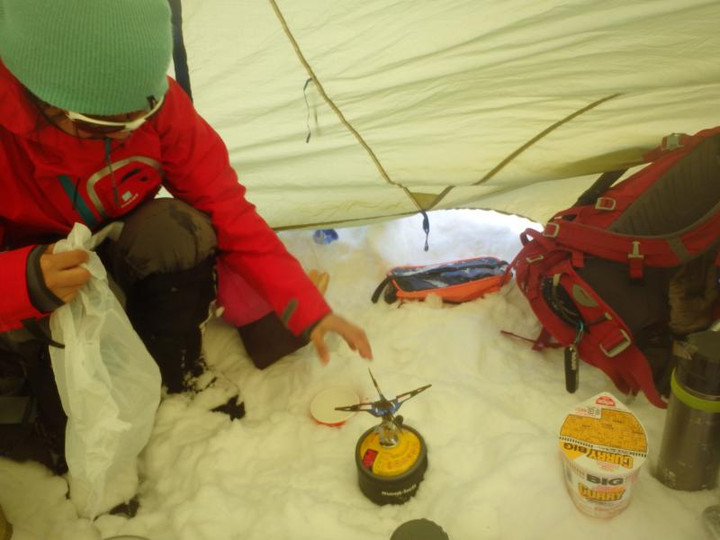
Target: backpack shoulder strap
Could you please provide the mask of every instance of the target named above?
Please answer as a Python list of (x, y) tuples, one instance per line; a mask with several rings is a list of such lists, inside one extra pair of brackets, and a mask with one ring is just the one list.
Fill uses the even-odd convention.
[(622, 176), (628, 169), (627, 168), (604, 172), (593, 184), (590, 188), (589, 188), (581, 195), (573, 206), (580, 206), (592, 204), (595, 204), (598, 198), (610, 188), (614, 182)]

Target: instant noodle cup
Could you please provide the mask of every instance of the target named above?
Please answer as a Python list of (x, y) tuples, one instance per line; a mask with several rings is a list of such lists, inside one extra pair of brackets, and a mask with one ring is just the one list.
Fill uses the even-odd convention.
[(648, 450), (645, 430), (635, 415), (610, 393), (601, 393), (575, 407), (566, 417), (560, 430), (559, 446), (566, 486), (573, 501), (582, 512), (593, 517), (608, 518), (615, 516), (628, 506), (640, 470), (646, 459)]

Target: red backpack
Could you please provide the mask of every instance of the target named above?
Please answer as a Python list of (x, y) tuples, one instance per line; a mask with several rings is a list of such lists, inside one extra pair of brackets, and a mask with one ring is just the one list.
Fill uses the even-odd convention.
[(517, 282), (543, 327), (533, 347), (565, 346), (566, 389), (572, 392), (577, 386), (578, 359), (604, 370), (621, 392), (636, 394), (640, 389), (657, 407), (666, 407), (661, 395), (667, 395), (673, 363), (672, 342), (682, 330), (672, 327), (681, 300), (672, 302), (670, 291), (679, 283), (685, 287), (679, 297), (690, 297), (689, 290), (694, 288), (703, 312), (692, 316), (694, 326), (706, 327), (713, 321), (707, 307), (717, 298), (720, 233), (720, 130), (720, 126), (694, 135), (674, 134), (664, 139), (662, 146), (645, 156), (649, 164), (615, 186), (610, 187), (625, 171), (614, 171), (603, 174), (570, 208), (556, 213), (541, 232), (530, 228), (521, 234), (523, 247), (511, 265), (515, 270)]

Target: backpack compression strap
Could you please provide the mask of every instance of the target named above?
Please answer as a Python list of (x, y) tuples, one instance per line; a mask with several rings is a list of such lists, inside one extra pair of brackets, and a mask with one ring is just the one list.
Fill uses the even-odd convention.
[[(535, 348), (541, 348), (551, 335), (562, 346), (576, 346), (580, 358), (604, 371), (621, 391), (636, 394), (640, 389), (654, 405), (663, 408), (667, 406), (656, 389), (648, 361), (633, 341), (632, 334), (612, 308), (576, 273), (572, 263), (572, 257), (567, 257), (568, 250), (558, 245), (552, 246), (552, 241), (533, 229), (527, 229), (522, 237), (526, 242), (530, 237), (537, 241), (527, 244), (519, 256), (513, 262), (520, 287), (526, 295), (531, 306), (546, 331), (539, 336)], [(543, 288), (540, 281), (552, 276), (552, 285), (564, 289), (574, 304), (568, 307), (578, 312), (583, 323), (583, 333), (578, 340), (578, 328), (541, 292)], [(533, 243), (537, 248), (539, 254), (533, 253)]]
[(548, 222), (541, 235), (574, 251), (588, 254), (629, 265), (630, 275), (632, 279), (641, 279), (644, 265), (655, 267), (673, 267), (681, 265), (706, 249), (710, 243), (716, 241), (717, 233), (720, 229), (720, 212), (716, 212), (712, 217), (699, 226), (684, 234), (665, 237), (644, 237), (625, 235), (571, 221), (557, 220)]

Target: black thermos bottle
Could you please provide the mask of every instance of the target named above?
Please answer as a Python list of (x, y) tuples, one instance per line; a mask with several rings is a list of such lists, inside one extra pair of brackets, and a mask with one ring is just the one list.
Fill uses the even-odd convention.
[(670, 397), (656, 473), (656, 477), (670, 488), (688, 491), (714, 488), (717, 484), (720, 461), (720, 332), (709, 330), (689, 335), (682, 352), (677, 355), (677, 365), (672, 377)]

